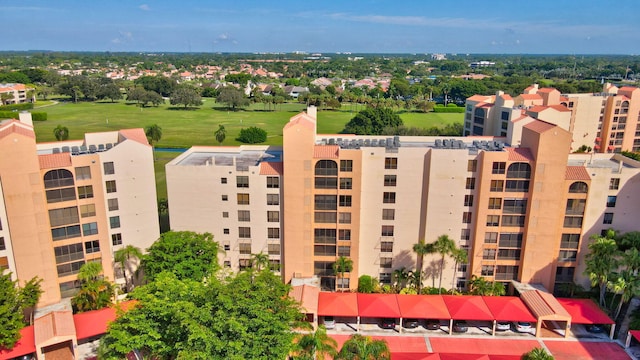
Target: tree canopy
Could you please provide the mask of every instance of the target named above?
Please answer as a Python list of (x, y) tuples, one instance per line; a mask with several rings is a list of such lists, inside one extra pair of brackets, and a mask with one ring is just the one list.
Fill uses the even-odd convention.
[(235, 88), (231, 86), (228, 86), (221, 89), (217, 97), (216, 98), (216, 102), (224, 104), (235, 112), (237, 108), (245, 107), (249, 105), (249, 99), (245, 97), (243, 91)]
[(0, 348), (6, 348), (11, 349), (20, 338), (20, 330), (25, 326), (24, 315), (24, 311), (35, 306), (42, 292), (40, 285), (41, 280), (34, 278), (27, 282), (24, 287), (20, 287), (17, 282), (12, 280), (10, 272), (0, 273)]
[(265, 142), (267, 139), (267, 132), (263, 129), (253, 126), (254, 127), (245, 128), (241, 129), (237, 140), (244, 143), (253, 144)]
[(370, 107), (361, 111), (352, 118), (345, 126), (343, 133), (347, 133), (359, 135), (381, 135), (386, 128), (397, 128), (403, 124), (403, 123), (399, 116), (390, 109), (388, 108), (370, 108)]

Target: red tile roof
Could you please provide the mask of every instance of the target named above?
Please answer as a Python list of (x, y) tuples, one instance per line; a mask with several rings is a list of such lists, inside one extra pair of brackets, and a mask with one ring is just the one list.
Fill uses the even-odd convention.
[(337, 145), (317, 145), (315, 146), (314, 147), (314, 158), (338, 158), (339, 156), (339, 146)]
[(480, 101), (483, 102), (490, 101), (492, 97), (490, 96), (478, 95), (474, 95), (470, 97), (466, 100), (476, 101)]
[(500, 96), (505, 100), (513, 100), (513, 98), (508, 94), (504, 94)]
[(35, 139), (35, 134), (32, 127), (22, 123), (17, 120), (13, 119), (3, 124), (0, 128), (0, 139), (10, 134), (15, 133), (28, 137)]
[(61, 153), (57, 154), (53, 154), (39, 155), (38, 157), (40, 165), (40, 169), (60, 168), (64, 167), (68, 167), (72, 166), (71, 155), (70, 153)]
[(565, 106), (560, 104), (556, 104), (554, 105), (550, 105), (549, 107), (561, 112), (570, 112), (571, 110)]
[(542, 133), (547, 131), (556, 127), (556, 125), (539, 120), (537, 120), (525, 125), (524, 127), (538, 133)]
[(127, 129), (119, 130), (119, 133), (123, 138), (135, 141), (145, 145), (149, 145), (148, 139), (147, 138), (143, 129), (139, 128), (135, 128), (137, 129)]
[(521, 94), (517, 96), (523, 98), (521, 99), (530, 100), (542, 100), (542, 98), (540, 95), (536, 94)]
[(542, 88), (538, 89), (538, 92), (547, 93), (554, 91), (557, 91), (557, 89), (549, 87), (545, 87), (547, 88)]
[(313, 130), (315, 130), (315, 122), (313, 118), (306, 113), (305, 112), (301, 112), (290, 119), (290, 121), (285, 125), (283, 129), (286, 129), (295, 125), (301, 125)]
[(304, 284), (306, 285), (293, 286), (291, 291), (288, 295), (296, 301), (301, 304), (302, 309), (308, 313), (312, 313), (316, 314), (318, 310), (318, 299), (320, 290), (318, 287)]
[(261, 162), (260, 165), (260, 175), (283, 175), (283, 163), (281, 162)]
[(589, 174), (585, 168), (581, 166), (567, 166), (566, 171), (565, 179), (568, 180), (590, 180), (590, 178)]
[(527, 109), (527, 111), (537, 113), (541, 112), (548, 109), (553, 109), (560, 112), (568, 112), (572, 111), (563, 105), (556, 104), (558, 105), (551, 105), (547, 106), (539, 105), (533, 106)]
[(508, 153), (508, 160), (511, 161), (534, 161), (534, 158), (529, 148), (514, 148), (508, 147), (510, 148), (506, 148), (506, 149)]
[(34, 336), (36, 344), (41, 345), (60, 338), (72, 338), (76, 335), (72, 311), (54, 311), (34, 320)]

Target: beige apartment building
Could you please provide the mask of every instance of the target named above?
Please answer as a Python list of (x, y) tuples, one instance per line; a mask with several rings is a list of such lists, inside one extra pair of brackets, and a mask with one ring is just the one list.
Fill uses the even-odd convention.
[(6, 96), (6, 100), (0, 101), (0, 105), (19, 104), (19, 103), (34, 102), (36, 101), (35, 92), (33, 88), (28, 88), (25, 84), (10, 83), (6, 84), (0, 83), (0, 95)]
[(91, 261), (102, 262), (105, 277), (119, 281), (114, 274), (113, 252), (127, 245), (133, 245), (144, 250), (159, 237), (159, 231), (152, 150), (142, 129), (133, 129), (110, 132), (86, 134), (83, 140), (37, 144), (29, 113), (20, 113), (20, 120), (6, 120), (0, 123), (0, 191), (2, 198), (0, 205), (0, 269), (11, 271), (15, 279), (26, 281), (36, 276), (42, 278), (43, 294), (39, 305), (44, 306), (73, 295), (79, 286), (76, 273), (84, 263)]
[[(518, 281), (541, 284), (551, 290), (559, 283), (588, 281), (582, 273), (589, 237), (612, 227), (623, 232), (639, 229), (634, 218), (639, 202), (640, 163), (617, 154), (570, 154), (572, 134), (558, 125), (530, 118), (522, 127), (520, 146), (510, 147), (502, 137), (391, 137), (316, 134), (316, 108), (294, 116), (283, 129), (283, 147), (194, 147), (166, 166), (172, 227), (177, 230), (209, 231), (225, 246), (225, 265), (236, 269), (250, 265), (251, 254), (266, 252), (275, 265), (280, 260), (280, 272), (285, 282), (316, 278), (325, 289), (357, 288), (357, 277), (364, 274), (376, 277), (383, 283), (391, 283), (393, 270), (404, 268), (415, 269), (417, 259), (411, 248), (422, 238), (427, 242), (435, 241), (439, 235), (446, 234), (469, 252), (469, 263), (454, 268), (454, 262), (448, 258), (443, 270), (443, 287), (464, 288), (468, 279), (474, 275), (501, 282)], [(425, 286), (438, 286), (439, 255), (425, 258)], [(354, 269), (342, 279), (333, 271), (333, 264), (340, 255), (352, 258)]]
[(640, 151), (640, 89), (629, 86), (617, 87), (608, 83), (603, 85), (602, 93), (562, 94), (554, 88), (540, 88), (535, 84), (527, 88), (519, 95), (514, 98), (502, 92), (492, 96), (475, 95), (467, 99), (464, 126), (464, 136), (491, 135), (505, 137), (508, 144), (519, 145), (523, 126), (537, 119), (555, 124), (572, 133), (571, 151), (575, 151), (583, 145), (599, 153), (618, 153), (622, 151)]

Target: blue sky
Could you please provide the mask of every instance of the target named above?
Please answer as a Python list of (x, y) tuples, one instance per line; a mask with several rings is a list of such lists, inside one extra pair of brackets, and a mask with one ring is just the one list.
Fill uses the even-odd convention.
[(28, 1), (0, 0), (0, 22), (4, 24), (0, 50), (114, 51), (183, 52), (288, 52), (292, 51), (327, 52), (410, 53), (512, 53), (573, 54), (640, 54), (640, 0), (603, 1), (587, 0), (510, 0), (476, 1), (426, 0), (366, 1), (308, 0), (246, 1), (238, 0), (202, 1), (188, 0), (170, 1), (92, 0), (74, 1), (68, 0)]

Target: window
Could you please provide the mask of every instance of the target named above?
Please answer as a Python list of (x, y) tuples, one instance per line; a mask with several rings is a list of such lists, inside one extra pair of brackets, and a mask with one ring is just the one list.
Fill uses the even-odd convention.
[(394, 220), (395, 218), (395, 209), (383, 209), (382, 212), (382, 219), (385, 220)]
[(56, 264), (59, 264), (73, 261), (81, 259), (84, 259), (84, 253), (82, 243), (78, 243), (74, 244), (66, 245), (54, 247), (54, 251)]
[(495, 280), (517, 280), (519, 270), (519, 266), (502, 266), (498, 265), (496, 269)]
[(584, 199), (568, 199), (567, 202), (565, 213), (567, 215), (583, 215), (585, 210), (586, 200)]
[(68, 188), (57, 189), (51, 190), (47, 190), (46, 193), (47, 203), (53, 203), (67, 201), (76, 199), (75, 187), (70, 187)]
[(231, 261), (227, 260), (226, 259), (223, 263), (223, 267), (226, 268), (230, 268), (231, 266)]
[(339, 223), (344, 224), (350, 224), (351, 222), (351, 213), (347, 212), (343, 212), (339, 213)]
[(0, 251), (5, 250), (6, 250), (6, 246), (5, 242), (4, 237), (0, 237)]
[(340, 178), (340, 189), (352, 189), (352, 178)]
[(471, 230), (469, 229), (461, 229), (461, 234), (460, 238), (462, 241), (466, 241), (470, 240)]
[(314, 263), (314, 275), (321, 276), (331, 276), (335, 275), (333, 270), (333, 266), (334, 262), (316, 261)]
[(503, 174), (505, 173), (506, 163), (504, 162), (493, 162), (492, 170), (492, 174)]
[(250, 220), (250, 211), (246, 210), (238, 210), (238, 221), (243, 222), (249, 222)]
[(238, 228), (239, 234), (239, 238), (251, 238), (251, 228), (249, 227), (240, 227)]
[(380, 260), (380, 268), (392, 268), (392, 258), (390, 257), (381, 257)]
[(96, 222), (91, 222), (93, 223), (82, 224), (82, 230), (83, 236), (94, 235), (98, 233), (97, 224)]
[(392, 274), (388, 272), (380, 272), (378, 277), (380, 282), (384, 284), (390, 284), (392, 279)]
[(349, 257), (350, 257), (350, 251), (351, 247), (349, 246), (338, 246), (338, 256)]
[(473, 206), (473, 195), (465, 195), (464, 200), (464, 206)]
[(117, 191), (116, 185), (116, 181), (115, 180), (105, 181), (106, 192), (108, 193), (112, 193)]
[(475, 189), (475, 178), (471, 177), (467, 178), (466, 179), (466, 184), (465, 188), (471, 190)]
[(522, 248), (523, 233), (500, 233), (499, 247), (512, 248)]
[(239, 253), (244, 255), (251, 254), (251, 243), (239, 243)]
[(110, 175), (115, 173), (114, 167), (114, 163), (112, 162), (105, 162), (103, 163), (104, 173), (106, 175)]
[(237, 196), (237, 204), (240, 205), (249, 205), (250, 203), (250, 198), (249, 194), (243, 193), (238, 193)]
[(221, 195), (221, 200), (224, 201), (228, 201), (228, 195)]
[(76, 280), (77, 281), (72, 281), (64, 282), (59, 284), (60, 293), (62, 298), (67, 298), (75, 296), (81, 286), (81, 282)]
[(77, 188), (78, 192), (78, 198), (81, 199), (94, 198), (93, 189), (91, 185), (88, 186), (80, 186)]
[(59, 277), (67, 276), (70, 275), (77, 274), (82, 265), (84, 265), (84, 260), (81, 260), (76, 262), (58, 265), (57, 266), (57, 272)]
[(387, 241), (381, 241), (380, 246), (380, 252), (393, 252), (393, 242)]
[(614, 178), (610, 179), (609, 189), (612, 190), (617, 190), (619, 189), (620, 179), (618, 178)]
[(222, 177), (221, 180), (221, 184), (227, 184), (227, 179), (226, 177)]
[(395, 203), (396, 201), (396, 193), (394, 192), (384, 192), (383, 195), (383, 203)]
[(279, 194), (267, 194), (267, 205), (279, 205)]
[(340, 171), (343, 172), (351, 172), (353, 167), (353, 161), (351, 160), (340, 160)]
[(51, 229), (52, 237), (53, 240), (56, 241), (76, 237), (81, 236), (80, 225), (73, 225), (64, 227)]
[(0, 257), (0, 272), (1, 272), (9, 268), (8, 261), (8, 257)]
[(347, 229), (341, 229), (337, 232), (339, 233), (339, 240), (347, 241), (351, 240), (351, 230)]
[(487, 215), (487, 219), (486, 226), (490, 226), (492, 227), (499, 226), (500, 218), (500, 216), (498, 215)]
[(496, 232), (486, 232), (485, 235), (484, 243), (492, 244), (497, 243), (498, 233)]
[(117, 197), (112, 199), (108, 199), (108, 210), (110, 211), (114, 211), (119, 209), (119, 205)]
[(339, 206), (345, 207), (349, 207), (352, 206), (352, 196), (350, 195), (340, 195), (339, 198)]
[(525, 224), (525, 216), (523, 215), (503, 215), (502, 218), (502, 226), (523, 227)]
[(76, 176), (76, 180), (86, 180), (91, 179), (91, 175), (90, 168), (89, 166), (86, 166), (82, 167), (76, 167), (75, 170)]
[(582, 227), (583, 217), (581, 216), (565, 216), (564, 221), (564, 227), (569, 228), (580, 228)]
[(61, 169), (56, 170), (52, 170), (45, 173), (44, 178), (45, 189), (60, 187), (74, 186), (73, 174), (69, 170)]
[(75, 207), (71, 207), (49, 210), (48, 210), (51, 227), (55, 227), (72, 224), (81, 222), (79, 220), (78, 208), (74, 206)]
[(236, 184), (237, 188), (249, 188), (249, 177), (247, 176), (236, 176)]
[(508, 214), (525, 214), (527, 206), (527, 199), (505, 199), (503, 203), (503, 213)]
[(383, 225), (382, 228), (381, 232), (381, 236), (391, 237), (394, 236), (394, 226), (390, 225)]
[(331, 160), (321, 160), (316, 163), (315, 168), (315, 175), (318, 176), (337, 176), (338, 172), (338, 168), (336, 162)]
[(314, 255), (317, 256), (336, 256), (337, 247), (334, 245), (314, 245)]
[(395, 175), (384, 175), (384, 186), (396, 186), (397, 178), (397, 176)]
[(588, 191), (588, 186), (586, 183), (582, 182), (575, 182), (571, 184), (569, 189), (569, 193), (587, 193)]
[(472, 212), (463, 212), (463, 217), (462, 222), (466, 224), (467, 224), (471, 223), (472, 219)]
[(84, 243), (85, 245), (85, 252), (88, 254), (96, 252), (100, 252), (100, 248), (98, 239), (93, 241), (88, 241)]
[(112, 234), (112, 245), (114, 246), (118, 245), (122, 245), (122, 237), (121, 233), (115, 233), (117, 234)]
[(267, 188), (279, 188), (279, 177), (269, 176), (267, 178)]
[(572, 234), (564, 233), (566, 234), (562, 234), (560, 248), (567, 249), (578, 249), (580, 237), (580, 234)]
[(612, 224), (613, 220), (613, 213), (605, 213), (604, 216), (603, 224)]
[(337, 178), (333, 177), (315, 177), (315, 182), (314, 184), (316, 189), (337, 189)]
[(484, 249), (483, 252), (483, 259), (486, 260), (495, 260), (496, 254), (496, 249)]
[(528, 192), (528, 190), (530, 182), (529, 180), (507, 180), (506, 183), (506, 191), (509, 192)]
[(490, 185), (490, 191), (493, 192), (502, 192), (504, 187), (504, 181), (502, 180), (491, 180)]
[(517, 249), (500, 249), (498, 250), (497, 259), (500, 260), (520, 260), (521, 252), (521, 250)]
[(507, 178), (524, 179), (530, 179), (531, 171), (531, 167), (528, 163), (519, 162), (513, 163), (508, 167), (507, 174)]
[(280, 237), (280, 228), (267, 228), (268, 239), (279, 239)]
[(230, 230), (228, 228), (224, 228), (223, 230), (223, 234), (227, 234), (226, 235), (230, 234)]
[(488, 209), (501, 209), (501, 205), (502, 199), (500, 198), (489, 198), (489, 202)]
[(280, 255), (281, 253), (281, 248), (280, 244), (268, 244), (268, 249), (267, 251), (269, 255)]
[(491, 265), (483, 265), (481, 269), (481, 275), (484, 276), (494, 276), (494, 274), (495, 266)]
[(326, 244), (336, 244), (336, 236), (337, 232), (336, 229), (315, 228), (317, 229), (314, 229), (314, 241), (315, 243)]
[(467, 171), (472, 172), (476, 172), (477, 170), (477, 160), (468, 160), (468, 162)]
[(267, 211), (267, 221), (270, 222), (279, 222), (279, 211)]
[(337, 208), (337, 196), (335, 195), (315, 195), (314, 200), (314, 209), (317, 210), (336, 210)]
[(607, 199), (606, 207), (615, 207), (616, 205), (617, 200), (617, 196), (608, 196)]
[(576, 261), (577, 257), (577, 251), (569, 250), (560, 250), (559, 253), (558, 257), (558, 261)]
[(315, 212), (314, 215), (314, 221), (317, 223), (336, 223), (337, 219), (337, 216), (336, 212)]
[(397, 169), (397, 158), (385, 158), (385, 169)]
[(109, 218), (110, 222), (110, 227), (111, 229), (120, 228), (121, 224), (120, 225), (120, 220), (119, 216), (114, 216)]
[(238, 266), (239, 264), (239, 270), (245, 270), (250, 268), (251, 266), (251, 260), (249, 259), (239, 259)]

